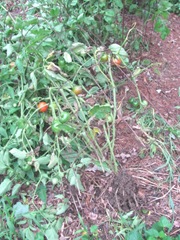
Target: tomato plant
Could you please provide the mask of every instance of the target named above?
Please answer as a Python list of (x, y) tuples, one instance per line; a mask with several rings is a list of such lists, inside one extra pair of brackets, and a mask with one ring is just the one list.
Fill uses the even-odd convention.
[(75, 95), (78, 95), (82, 93), (82, 91), (83, 91), (81, 86), (75, 86), (72, 90)]
[(46, 102), (42, 101), (43, 102), (39, 102), (37, 106), (37, 109), (38, 107), (39, 112), (46, 112), (48, 109), (48, 104)]

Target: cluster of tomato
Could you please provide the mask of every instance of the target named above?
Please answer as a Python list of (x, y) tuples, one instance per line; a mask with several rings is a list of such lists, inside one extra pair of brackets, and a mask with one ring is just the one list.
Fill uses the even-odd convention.
[[(54, 133), (59, 133), (62, 129), (62, 124), (68, 122), (70, 118), (70, 113), (67, 111), (62, 111), (58, 119), (54, 119), (54, 120), (51, 125), (51, 128)], [(37, 107), (40, 113), (43, 113), (48, 111), (49, 106), (47, 102), (43, 101), (42, 101), (38, 103)], [(81, 86), (75, 86), (72, 90), (75, 95), (78, 95), (82, 93), (82, 90)]]
[[(112, 65), (116, 66), (120, 66), (122, 64), (122, 60), (120, 58), (116, 57), (112, 57), (111, 62)], [(103, 61), (103, 63), (108, 61), (109, 57), (107, 53), (104, 53), (101, 57), (100, 59), (102, 63)]]

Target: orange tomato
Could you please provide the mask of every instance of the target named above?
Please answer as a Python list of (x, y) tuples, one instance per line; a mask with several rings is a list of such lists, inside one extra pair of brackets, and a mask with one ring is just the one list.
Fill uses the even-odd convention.
[(112, 58), (112, 64), (117, 66), (121, 65), (122, 61), (120, 58)]
[(37, 107), (40, 113), (41, 112), (46, 112), (48, 109), (48, 104), (47, 103), (42, 101), (43, 102), (39, 102), (37, 106)]
[(75, 86), (72, 91), (73, 91), (75, 95), (78, 95), (82, 93), (82, 91), (83, 91), (81, 86)]

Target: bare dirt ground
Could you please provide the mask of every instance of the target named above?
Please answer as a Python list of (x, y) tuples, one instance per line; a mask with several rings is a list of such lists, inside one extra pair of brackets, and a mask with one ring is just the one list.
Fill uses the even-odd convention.
[[(178, 140), (174, 141), (177, 149), (174, 157), (173, 172), (174, 177), (171, 184), (167, 181), (168, 175), (168, 166), (160, 168), (165, 162), (160, 153), (150, 157), (148, 148), (146, 144), (146, 137), (139, 130), (137, 122), (123, 110), (129, 97), (138, 95), (132, 82), (129, 82), (119, 89), (118, 100), (122, 105), (122, 118), (117, 122), (116, 129), (117, 133), (116, 138), (115, 152), (116, 158), (120, 165), (119, 171), (116, 175), (103, 173), (97, 170), (91, 169), (84, 171), (81, 178), (85, 191), (79, 194), (76, 189), (72, 188), (63, 189), (70, 200), (71, 204), (70, 210), (66, 214), (67, 224), (64, 224), (62, 229), (59, 233), (61, 239), (73, 239), (75, 230), (81, 228), (77, 215), (78, 211), (82, 217), (85, 224), (89, 227), (94, 224), (98, 225), (99, 235), (103, 240), (111, 240), (113, 235), (109, 235), (110, 226), (108, 220), (111, 217), (115, 218), (120, 211), (128, 212), (132, 210), (142, 218), (149, 226), (160, 218), (160, 216), (165, 216), (172, 220), (174, 217), (174, 227), (170, 235), (175, 236), (180, 235), (180, 194), (179, 177), (180, 165), (179, 150), (180, 144)], [(138, 58), (142, 59), (149, 59), (158, 64), (142, 73), (138, 78), (138, 86), (143, 98), (147, 100), (150, 106), (170, 125), (178, 124), (180, 111), (174, 107), (180, 105), (180, 98), (178, 95), (178, 90), (180, 86), (180, 77), (179, 73), (180, 65), (180, 24), (179, 17), (171, 14), (169, 26), (171, 30), (170, 34), (163, 42), (156, 32), (155, 34), (150, 27), (146, 33), (150, 38), (150, 51), (142, 53)], [(170, 204), (171, 197), (174, 204), (174, 210)], [(125, 86), (129, 89), (125, 97)], [(144, 157), (140, 156), (141, 151), (143, 151)], [(146, 210), (146, 214), (142, 214), (142, 210)], [(118, 79), (118, 71), (115, 74)], [(51, 199), (53, 199), (53, 193), (51, 193)], [(59, 193), (63, 190), (58, 189)]]

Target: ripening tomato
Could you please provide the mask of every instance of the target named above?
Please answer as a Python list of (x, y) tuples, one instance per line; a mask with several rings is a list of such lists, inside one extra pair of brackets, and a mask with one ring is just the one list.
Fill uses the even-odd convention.
[(75, 86), (72, 90), (76, 96), (77, 95), (78, 95), (82, 93), (82, 91), (83, 91), (81, 86)]
[(37, 106), (37, 107), (40, 113), (41, 112), (46, 112), (48, 109), (48, 104), (47, 103), (42, 101), (43, 102), (39, 102)]
[(117, 66), (121, 65), (122, 61), (120, 58), (112, 58), (112, 64)]

